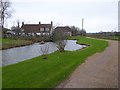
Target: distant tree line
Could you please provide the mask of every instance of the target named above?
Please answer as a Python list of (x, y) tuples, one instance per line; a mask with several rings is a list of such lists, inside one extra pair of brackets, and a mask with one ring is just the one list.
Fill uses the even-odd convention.
[(113, 32), (114, 31), (108, 32), (103, 32), (101, 31), (97, 33), (87, 33), (86, 36), (91, 37), (97, 38), (108, 39), (116, 40), (120, 40), (120, 32), (115, 31)]
[(72, 36), (77, 36), (78, 35), (85, 36), (86, 34), (86, 30), (85, 29), (81, 29), (78, 27), (72, 26), (70, 27), (72, 32)]

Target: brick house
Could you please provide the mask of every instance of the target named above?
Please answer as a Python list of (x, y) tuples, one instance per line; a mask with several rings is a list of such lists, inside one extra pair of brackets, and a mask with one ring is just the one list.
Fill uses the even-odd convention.
[(39, 21), (39, 24), (24, 24), (24, 22), (22, 22), (22, 27), (21, 25), (22, 31), (25, 31), (23, 32), (27, 35), (33, 35), (31, 36), (40, 35), (51, 35), (52, 31), (52, 24), (53, 26), (52, 20), (50, 24), (41, 24)]
[(72, 32), (71, 28), (67, 26), (62, 26), (64, 27), (57, 27), (55, 28), (55, 32), (60, 31), (64, 32), (67, 36), (72, 36)]

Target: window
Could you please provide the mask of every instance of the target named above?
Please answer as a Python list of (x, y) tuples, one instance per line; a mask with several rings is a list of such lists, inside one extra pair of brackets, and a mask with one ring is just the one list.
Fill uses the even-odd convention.
[(49, 31), (49, 28), (44, 29), (47, 31)]
[(44, 31), (44, 28), (40, 28), (40, 31)]
[(20, 30), (23, 31), (24, 31), (24, 29)]

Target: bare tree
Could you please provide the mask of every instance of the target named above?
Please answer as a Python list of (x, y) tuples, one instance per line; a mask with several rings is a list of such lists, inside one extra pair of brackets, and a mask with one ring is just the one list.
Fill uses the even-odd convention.
[(54, 33), (53, 38), (55, 42), (57, 45), (58, 50), (61, 52), (63, 52), (67, 42), (67, 35), (63, 32), (65, 31), (59, 30), (55, 30)]
[(85, 29), (81, 29), (80, 31), (80, 35), (85, 36), (86, 34), (86, 33)]
[(20, 23), (21, 23), (19, 19), (15, 22), (17, 22), (17, 27), (20, 28)]
[(16, 21), (17, 25), (18, 26), (12, 26), (11, 29), (12, 30), (16, 33), (17, 36), (20, 36), (21, 31), (20, 24), (20, 20), (18, 20)]
[(78, 28), (74, 26), (69, 27), (71, 28), (72, 32), (72, 36), (76, 36), (78, 32)]
[(40, 47), (42, 53), (43, 59), (48, 59), (47, 55), (49, 50), (49, 45), (45, 44), (44, 43), (42, 47), (41, 45), (41, 49)]
[(57, 47), (61, 53), (62, 52), (63, 52), (67, 42), (67, 40), (58, 40), (57, 42), (56, 40)]
[(12, 10), (11, 6), (11, 2), (8, 0), (0, 0), (0, 16), (2, 29), (3, 31), (5, 20), (6, 19), (10, 18), (12, 15), (13, 10)]

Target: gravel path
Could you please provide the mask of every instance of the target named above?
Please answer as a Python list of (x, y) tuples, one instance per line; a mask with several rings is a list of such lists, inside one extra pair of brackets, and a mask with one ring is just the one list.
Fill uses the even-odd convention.
[(118, 41), (113, 41), (112, 40), (108, 41), (109, 43), (109, 47), (107, 47), (104, 51), (100, 53), (96, 53), (95, 55), (91, 56), (88, 58), (87, 58), (86, 62), (79, 66), (71, 75), (68, 79), (63, 82), (58, 86), (56, 87), (59, 88), (117, 88), (118, 86)]

